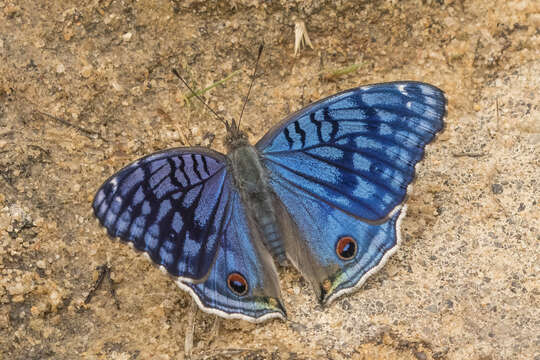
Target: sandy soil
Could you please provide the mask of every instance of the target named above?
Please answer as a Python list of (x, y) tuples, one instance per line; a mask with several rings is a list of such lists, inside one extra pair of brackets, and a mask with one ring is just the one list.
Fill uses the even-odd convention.
[[(240, 0), (211, 5), (204, 1), (118, 1), (114, 0), (66, 1), (0, 0), (0, 359), (185, 359), (185, 335), (190, 313), (194, 318), (193, 359), (540, 359), (539, 261), (540, 235), (540, 2), (533, 0), (358, 1), (353, 3), (318, 0), (302, 2)], [(192, 310), (190, 298), (165, 275), (129, 247), (107, 237), (93, 219), (90, 203), (97, 188), (108, 176), (132, 160), (159, 149), (197, 143), (223, 152), (224, 128), (196, 102), (184, 103), (185, 90), (170, 71), (178, 67), (193, 86), (203, 88), (239, 69), (242, 73), (204, 95), (209, 104), (227, 117), (238, 117), (258, 46), (263, 40), (267, 46), (261, 60), (262, 74), (256, 83), (243, 120), (251, 140), (256, 141), (268, 128), (290, 112), (337, 91), (368, 83), (408, 79), (429, 82), (445, 90), (449, 100), (446, 131), (430, 146), (420, 169), (403, 226), (404, 244), (388, 264), (359, 291), (322, 310), (307, 285), (293, 269), (281, 270), (281, 284), (291, 319), (255, 325), (241, 321), (216, 321), (214, 316)], [(304, 20), (315, 49), (304, 49), (294, 57), (294, 22)], [(105, 280), (88, 305), (83, 302), (99, 275), (96, 267), (108, 262), (116, 298), (110, 295), (110, 283)], [(358, 70), (338, 77), (329, 76), (334, 70), (358, 63)]]

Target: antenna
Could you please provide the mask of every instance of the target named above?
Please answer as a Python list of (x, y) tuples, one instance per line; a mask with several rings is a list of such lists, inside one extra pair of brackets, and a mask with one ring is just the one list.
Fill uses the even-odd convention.
[(177, 70), (173, 68), (172, 73), (180, 79), (182, 83), (186, 86), (197, 99), (202, 102), (204, 106), (214, 114), (219, 121), (221, 121), (226, 127), (228, 131), (229, 128), (229, 123), (225, 120), (219, 115), (201, 98), (187, 83), (180, 75)]
[[(263, 50), (264, 43), (261, 43), (258, 50), (258, 54), (253, 73), (251, 81), (242, 109), (239, 119), (237, 127), (238, 129), (240, 126), (240, 122), (241, 122), (245, 107), (246, 107), (251, 90), (254, 82), (258, 64), (260, 58)], [(234, 125), (234, 121), (233, 119), (233, 123)]]

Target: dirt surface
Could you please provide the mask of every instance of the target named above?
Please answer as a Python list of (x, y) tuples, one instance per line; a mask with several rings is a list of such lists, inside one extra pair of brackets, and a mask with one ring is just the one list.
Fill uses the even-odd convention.
[[(0, 359), (185, 359), (185, 336), (190, 313), (195, 319), (192, 359), (540, 359), (539, 288), (540, 214), (540, 2), (533, 0), (407, 1), (305, 2), (241, 0), (215, 4), (204, 1), (71, 1), (0, 0)], [(430, 145), (417, 177), (402, 230), (405, 241), (386, 266), (359, 290), (324, 309), (318, 306), (311, 290), (294, 269), (279, 272), (289, 319), (256, 325), (241, 321), (220, 320), (192, 308), (189, 296), (133, 249), (106, 236), (91, 214), (91, 200), (100, 183), (128, 162), (156, 150), (183, 145), (204, 145), (223, 152), (224, 129), (198, 102), (185, 103), (186, 90), (170, 72), (177, 67), (192, 86), (201, 89), (239, 69), (241, 73), (203, 96), (223, 116), (238, 117), (258, 46), (263, 40), (266, 46), (261, 61), (261, 75), (256, 82), (243, 121), (253, 143), (285, 115), (320, 98), (362, 84), (396, 80), (420, 80), (439, 86), (448, 94), (447, 130)], [(303, 19), (314, 47), (294, 54), (294, 23)], [(99, 276), (98, 265), (110, 264), (114, 298), (107, 278), (88, 304), (83, 303)], [(333, 71), (358, 63), (358, 70), (332, 77)]]

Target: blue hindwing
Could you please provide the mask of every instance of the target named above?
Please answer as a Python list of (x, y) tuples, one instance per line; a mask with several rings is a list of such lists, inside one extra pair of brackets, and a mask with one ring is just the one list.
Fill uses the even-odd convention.
[[(280, 294), (278, 275), (270, 254), (264, 246), (259, 233), (241, 203), (239, 194), (233, 189), (231, 193), (230, 210), (224, 232), (220, 240), (220, 248), (215, 262), (206, 281), (198, 283), (189, 283), (177, 281), (178, 285), (190, 292), (204, 311), (216, 314), (228, 318), (237, 318), (255, 322), (259, 322), (274, 317), (283, 318), (285, 314)], [(233, 273), (241, 274), (247, 280), (247, 293), (241, 296), (236, 295), (228, 286), (227, 278)]]

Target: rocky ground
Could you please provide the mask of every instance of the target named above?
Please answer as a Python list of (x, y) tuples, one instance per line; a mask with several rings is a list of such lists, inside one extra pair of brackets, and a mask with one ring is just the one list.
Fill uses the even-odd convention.
[[(192, 359), (540, 359), (539, 288), (540, 216), (540, 3), (534, 0), (406, 1), (260, 1), (240, 0), (229, 2), (142, 0), (48, 1), (2, 0), (0, 10), (0, 359), (181, 359), (186, 357), (185, 338), (190, 315), (194, 317)], [(105, 235), (91, 214), (91, 201), (98, 186), (118, 168), (145, 154), (172, 146), (201, 145), (223, 151), (224, 128), (197, 102), (184, 102), (187, 92), (170, 72), (177, 67), (194, 87), (203, 88), (240, 69), (237, 75), (203, 95), (212, 107), (228, 117), (239, 115), (258, 46), (263, 40), (266, 45), (261, 61), (262, 73), (255, 85), (243, 121), (253, 143), (286, 114), (337, 91), (368, 83), (407, 79), (429, 82), (445, 90), (448, 98), (447, 129), (429, 147), (417, 177), (402, 230), (405, 242), (384, 268), (356, 292), (323, 309), (317, 305), (311, 290), (294, 269), (279, 272), (289, 319), (256, 325), (240, 321), (220, 320), (192, 308), (189, 296), (135, 251)], [(294, 23), (304, 21), (314, 47), (294, 52)], [(110, 264), (112, 282), (105, 280), (88, 304), (83, 303), (99, 276), (98, 266)], [(335, 71), (353, 65), (353, 69), (339, 75)]]

